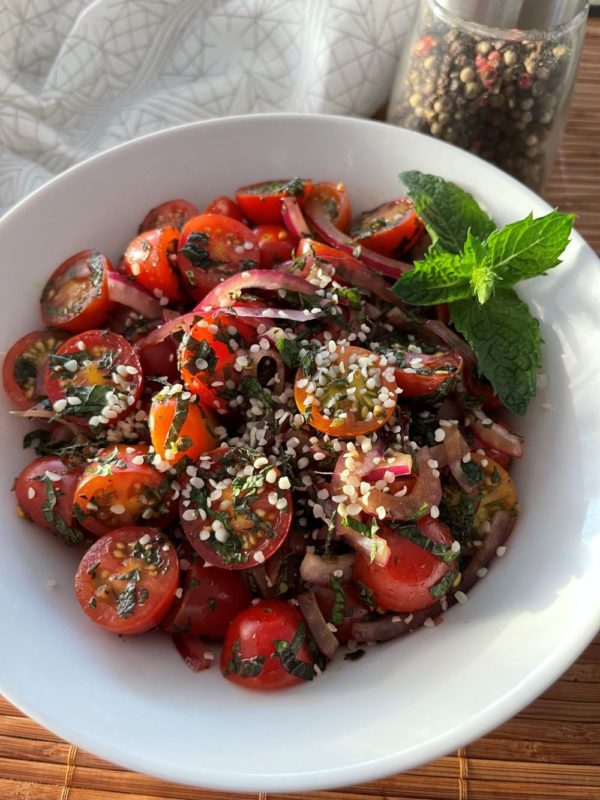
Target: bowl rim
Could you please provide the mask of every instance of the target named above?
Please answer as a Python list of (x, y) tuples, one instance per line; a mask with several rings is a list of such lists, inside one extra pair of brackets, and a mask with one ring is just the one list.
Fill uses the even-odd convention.
[[(596, 609), (589, 609), (586, 618), (579, 617), (577, 626), (569, 628), (562, 640), (562, 647), (551, 652), (508, 693), (486, 708), (484, 713), (474, 714), (457, 728), (450, 729), (423, 744), (349, 765), (323, 770), (280, 773), (220, 775), (198, 764), (184, 774), (158, 766), (141, 755), (128, 753), (124, 758), (118, 747), (97, 743), (93, 734), (72, 727), (67, 719), (57, 720), (29, 705), (28, 697), (3, 685), (0, 674), (0, 691), (6, 698), (39, 724), (55, 732), (63, 738), (118, 765), (163, 779), (193, 786), (199, 786), (224, 791), (264, 791), (269, 792), (322, 790), (375, 780), (428, 763), (476, 740), (515, 715), (552, 685), (579, 656), (600, 630), (600, 601)], [(286, 112), (273, 112), (214, 118), (176, 125), (117, 144), (70, 167), (31, 192), (8, 210), (0, 219), (0, 237), (7, 220), (18, 214), (34, 197), (52, 191), (55, 185), (93, 163), (120, 151), (135, 147), (149, 139), (167, 139), (183, 130), (244, 124), (266, 124), (279, 121), (309, 120), (316, 125), (320, 123), (370, 128), (395, 127), (382, 121), (329, 114)], [(488, 162), (449, 143), (433, 140), (438, 147), (484, 164), (487, 171), (500, 177), (522, 195), (529, 196), (534, 204), (550, 211), (552, 207), (537, 194), (509, 175)], [(571, 238), (600, 264), (598, 256), (575, 229)], [(432, 138), (419, 133), (398, 128), (406, 138), (420, 141)]]

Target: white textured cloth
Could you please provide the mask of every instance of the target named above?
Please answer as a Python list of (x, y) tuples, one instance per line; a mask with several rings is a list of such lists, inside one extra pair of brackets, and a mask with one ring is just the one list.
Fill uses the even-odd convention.
[(412, 17), (416, 0), (93, 0), (0, 0), (0, 213), (54, 175), (90, 155), (140, 135), (189, 121), (251, 112), (294, 111), (370, 115), (383, 103), (388, 95), (398, 57)]

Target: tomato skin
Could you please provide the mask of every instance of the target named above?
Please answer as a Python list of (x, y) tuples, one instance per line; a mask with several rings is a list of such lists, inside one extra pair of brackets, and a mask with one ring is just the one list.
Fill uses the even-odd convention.
[(183, 199), (173, 199), (165, 202), (150, 210), (143, 220), (138, 229), (139, 234), (158, 228), (171, 227), (180, 230), (187, 221), (200, 213), (197, 207), (188, 201)]
[[(274, 640), (292, 641), (300, 625), (306, 625), (299, 610), (282, 600), (261, 600), (237, 615), (230, 624), (226, 634), (221, 656), (221, 669), (226, 678), (242, 687), (258, 690), (273, 690), (286, 688), (302, 683), (302, 679), (291, 674), (285, 670), (273, 644)], [(244, 677), (235, 666), (236, 655), (238, 659), (264, 659), (258, 675)], [(309, 651), (305, 640), (297, 652), (296, 658), (314, 667), (315, 662)]]
[[(129, 526), (113, 530), (94, 542), (81, 561), (75, 577), (75, 592), (82, 609), (93, 622), (111, 632), (130, 635), (143, 633), (157, 626), (168, 610), (177, 589), (179, 577), (179, 561), (175, 549), (158, 529), (154, 528)], [(132, 582), (135, 588), (130, 594), (134, 599), (128, 603), (124, 602), (123, 594)], [(130, 578), (120, 579), (116, 576), (132, 574), (136, 571), (140, 574), (138, 580), (133, 582)]]
[[(446, 394), (460, 376), (462, 372), (463, 362), (462, 357), (453, 351), (441, 350), (433, 354), (405, 352), (401, 363), (396, 362), (395, 376), (397, 385), (402, 389), (401, 400), (432, 396), (444, 390)], [(413, 362), (418, 366), (412, 367)], [(407, 368), (415, 371), (409, 372)]]
[(494, 393), (492, 388), (488, 381), (484, 379), (478, 379), (473, 375), (471, 370), (466, 370), (464, 378), (465, 387), (469, 395), (478, 400), (484, 410), (489, 411), (497, 411), (504, 407), (499, 397)]
[(424, 226), (414, 209), (412, 202), (407, 197), (387, 202), (376, 208), (362, 214), (351, 226), (350, 232), (353, 237), (367, 248), (383, 255), (389, 255), (396, 251), (400, 254), (407, 252), (418, 242), (425, 232)]
[(209, 203), (203, 211), (202, 214), (217, 214), (231, 218), (243, 223), (245, 223), (245, 219), (239, 206), (231, 199), (226, 196), (220, 196)]
[(68, 337), (68, 333), (58, 330), (42, 330), (29, 333), (20, 338), (8, 351), (4, 360), (2, 371), (3, 386), (13, 405), (22, 410), (31, 408), (44, 395), (39, 390), (48, 355), (56, 350)]
[(255, 225), (271, 224), (281, 226), (283, 222), (280, 199), (289, 196), (295, 196), (301, 204), (307, 200), (312, 191), (312, 181), (303, 179), (278, 179), (271, 181), (265, 181), (240, 187), (236, 193), (236, 201), (243, 214)]
[[(132, 408), (142, 395), (143, 379), (140, 361), (130, 344), (123, 337), (108, 330), (90, 330), (69, 339), (61, 345), (50, 359), (46, 372), (46, 392), (52, 405), (65, 401), (76, 389), (97, 385), (113, 387), (116, 399), (111, 408), (112, 417), (105, 424), (113, 424), (129, 414)], [(81, 357), (85, 352), (88, 356), (89, 366), (80, 365), (74, 373), (66, 370), (58, 360), (65, 361), (71, 354), (74, 359)], [(78, 414), (74, 413), (65, 416), (75, 423), (84, 426), (91, 425), (95, 415), (89, 417)], [(125, 384), (113, 377), (114, 372), (119, 366), (132, 370), (131, 374), (127, 374)], [(110, 353), (114, 354), (113, 365), (106, 369), (99, 366), (103, 357)]]
[(253, 231), (257, 239), (261, 257), (260, 266), (263, 269), (270, 269), (279, 264), (291, 259), (297, 240), (285, 228), (275, 225), (258, 225)]
[[(232, 475), (239, 476), (243, 468), (254, 463), (254, 456), (246, 453), (242, 448), (224, 446), (203, 455), (197, 470), (196, 481), (187, 485), (182, 492), (179, 509), (182, 528), (194, 550), (209, 564), (223, 569), (238, 570), (248, 569), (263, 563), (283, 545), (287, 538), (293, 514), (293, 504), (291, 492), (278, 486), (279, 473), (276, 469), (273, 482), (265, 480), (260, 488), (253, 488), (249, 495), (240, 489), (235, 500), (232, 488)], [(211, 509), (227, 520), (230, 529), (226, 538), (218, 538), (207, 509)], [(204, 478), (209, 478), (219, 484), (219, 496), (207, 504)], [(246, 497), (250, 498), (248, 502), (253, 518), (249, 517), (245, 510), (236, 510), (235, 502), (243, 502)], [(284, 501), (280, 509), (269, 501), (269, 495), (275, 494), (277, 501)], [(224, 552), (221, 545), (225, 541), (229, 542), (229, 548)], [(260, 524), (255, 523), (257, 516), (261, 520)], [(228, 470), (232, 467), (236, 470), (233, 474)], [(258, 468), (251, 473), (258, 474)]]
[[(214, 312), (203, 316), (187, 335), (183, 338), (178, 351), (178, 364), (182, 381), (189, 390), (198, 395), (203, 406), (223, 414), (229, 411), (228, 401), (221, 396), (220, 387), (213, 384), (224, 384), (227, 371), (231, 370), (237, 357), (237, 349), (230, 346), (229, 341), (222, 341), (224, 328), (228, 330), (228, 336), (235, 341), (238, 346), (244, 346), (254, 340), (255, 332), (252, 327), (236, 317), (224, 313)], [(207, 369), (198, 369), (199, 348), (206, 342), (216, 359), (216, 364), (211, 367), (207, 360)], [(216, 333), (213, 326), (219, 329)]]
[(108, 273), (112, 268), (110, 260), (100, 251), (85, 250), (75, 254), (58, 266), (49, 279), (45, 286), (40, 299), (43, 322), (48, 326), (62, 329), (77, 333), (99, 326), (104, 322), (111, 307), (108, 294)]
[[(42, 508), (43, 504), (47, 501), (44, 479), (48, 473), (53, 476), (60, 476), (59, 481), (51, 480), (51, 485), (56, 495), (56, 502), (52, 510), (55, 517), (60, 517), (67, 527), (71, 528), (73, 524), (73, 499), (76, 487), (81, 475), (81, 470), (77, 468), (71, 468), (63, 459), (56, 456), (45, 456), (36, 459), (21, 471), (15, 482), (15, 492), (17, 503), (28, 519), (57, 536), (61, 535), (60, 529), (54, 524), (47, 521)], [(80, 537), (74, 536), (73, 542), (63, 538), (70, 543), (74, 543)], [(33, 491), (33, 497), (29, 496)]]
[(351, 632), (353, 624), (366, 616), (370, 612), (361, 601), (358, 590), (353, 584), (347, 584), (342, 586), (345, 602), (343, 610), (343, 623), (334, 622), (332, 616), (335, 600), (335, 594), (333, 590), (327, 587), (315, 586), (313, 590), (320, 609), (327, 622), (333, 622), (337, 629), (335, 635), (340, 643), (345, 644), (352, 638)]
[(179, 275), (176, 269), (177, 254), (177, 247), (179, 239), (179, 230), (174, 227), (166, 227), (158, 229), (149, 230), (135, 238), (128, 246), (124, 255), (124, 272), (142, 286), (154, 294), (160, 293), (171, 302), (178, 302), (182, 297), (179, 281)]
[(168, 613), (161, 623), (161, 629), (170, 633), (188, 636), (199, 636), (215, 639), (223, 639), (233, 618), (251, 603), (252, 595), (245, 582), (238, 573), (213, 567), (206, 567), (202, 559), (198, 558), (185, 573), (182, 597), (175, 600)]
[[(185, 457), (195, 461), (201, 453), (214, 449), (219, 445), (219, 441), (212, 432), (215, 426), (214, 418), (197, 404), (179, 400), (177, 396), (163, 396), (162, 392), (153, 399), (148, 418), (148, 422), (152, 444), (162, 460), (168, 461), (173, 465)], [(181, 409), (182, 402), (187, 409), (185, 421), (179, 431), (177, 440), (167, 449), (167, 437), (177, 411)], [(191, 441), (188, 447), (184, 446), (187, 440)], [(181, 440), (185, 443), (181, 446), (177, 443)]]
[[(430, 588), (443, 578), (450, 569), (448, 565), (416, 544), (383, 526), (378, 535), (386, 540), (391, 550), (391, 558), (385, 567), (370, 562), (368, 554), (357, 553), (353, 571), (353, 579), (362, 583), (373, 592), (373, 601), (384, 610), (400, 612), (412, 612), (422, 610), (433, 604), (435, 599), (430, 592)], [(421, 532), (429, 538), (446, 545), (452, 545), (452, 537), (448, 529), (441, 523), (428, 516), (417, 521), (417, 526)]]
[[(77, 507), (81, 526), (96, 536), (100, 536), (118, 527), (128, 527), (146, 524), (160, 527), (166, 525), (172, 517), (173, 494), (170, 486), (166, 495), (163, 491), (164, 475), (144, 460), (149, 457), (148, 446), (143, 444), (131, 445), (120, 445), (106, 448), (99, 453), (95, 460), (90, 462), (84, 471), (75, 490), (74, 503)], [(111, 510), (115, 506), (122, 506), (119, 512)], [(143, 516), (149, 508), (154, 513)], [(135, 463), (143, 459), (143, 463)]]
[(340, 183), (336, 184), (329, 182), (321, 182), (314, 185), (311, 195), (311, 199), (316, 199), (323, 210), (331, 220), (335, 227), (342, 231), (347, 231), (351, 220), (351, 208), (349, 199), (344, 184)]
[(185, 224), (181, 232), (177, 260), (177, 266), (181, 273), (184, 285), (189, 294), (197, 301), (201, 301), (208, 292), (225, 279), (241, 270), (255, 268), (260, 264), (260, 252), (256, 238), (251, 230), (244, 224), (230, 217), (217, 214), (202, 214), (191, 219)]

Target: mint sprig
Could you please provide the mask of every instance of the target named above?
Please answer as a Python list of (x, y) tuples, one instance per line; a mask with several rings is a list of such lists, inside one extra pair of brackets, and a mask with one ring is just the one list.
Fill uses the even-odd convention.
[(531, 315), (527, 306), (511, 288), (520, 281), (541, 275), (560, 263), (560, 256), (568, 243), (575, 217), (555, 211), (537, 219), (530, 215), (499, 230), (472, 196), (455, 185), (438, 177), (412, 171), (400, 175), (434, 243), (423, 261), (416, 262), (413, 269), (402, 276), (392, 289), (404, 302), (419, 306), (449, 303), (451, 322), (464, 337), (477, 355), (479, 373), (486, 377), (506, 407), (519, 414), (525, 414), (530, 398), (536, 394), (536, 369), (541, 365), (541, 340), (538, 321)]

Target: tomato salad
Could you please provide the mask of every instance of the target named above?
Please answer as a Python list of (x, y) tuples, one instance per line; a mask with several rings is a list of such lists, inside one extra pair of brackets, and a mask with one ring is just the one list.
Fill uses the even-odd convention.
[(345, 185), (294, 177), (242, 186), (233, 197), (217, 197), (203, 210), (180, 198), (152, 208), (118, 261), (93, 248), (71, 256), (52, 273), (41, 295), (41, 316), (47, 327), (21, 337), (4, 360), (3, 385), (18, 413), (39, 423), (26, 439), (39, 456), (15, 479), (18, 514), (72, 545), (86, 548), (74, 577), (76, 599), (92, 622), (116, 634), (141, 634), (156, 627), (170, 637), (192, 670), (206, 669), (214, 660), (210, 642), (222, 642), (221, 671), (227, 679), (247, 688), (278, 689), (314, 679), (342, 646), (351, 661), (364, 654), (361, 645), (389, 640), (419, 628), (437, 625), (450, 604), (467, 602), (467, 592), (502, 552), (517, 515), (517, 496), (507, 469), (521, 454), (521, 441), (500, 419), (501, 407), (479, 375), (472, 350), (447, 323), (443, 307), (409, 308), (389, 289), (428, 244), (424, 227), (410, 200), (398, 197), (354, 218)]

